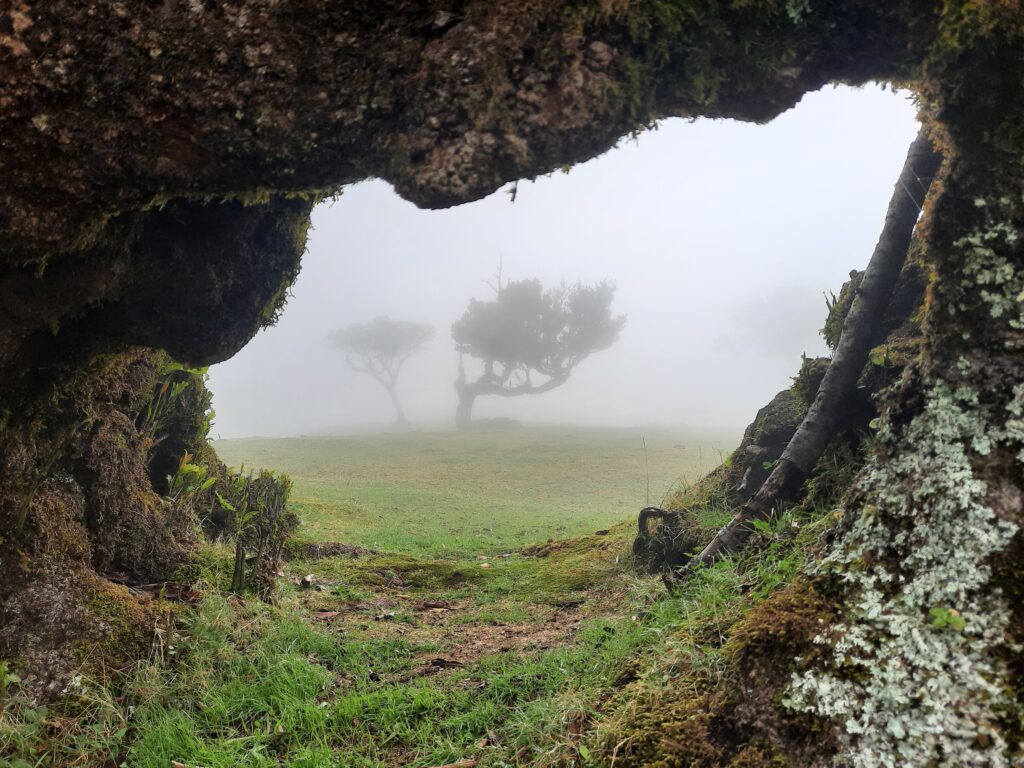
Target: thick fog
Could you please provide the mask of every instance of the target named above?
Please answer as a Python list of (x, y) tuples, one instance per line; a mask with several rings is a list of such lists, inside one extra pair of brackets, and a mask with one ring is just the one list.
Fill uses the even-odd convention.
[(852, 268), (864, 268), (881, 228), (891, 191), (917, 127), (908, 96), (872, 87), (830, 89), (812, 95), (767, 126), (705, 120), (672, 120), (570, 171), (519, 183), (514, 204), (506, 189), (482, 201), (442, 211), (420, 210), (399, 198), (385, 182), (371, 181), (348, 188), (339, 200), (317, 207), (302, 270), (278, 326), (263, 331), (234, 358), (210, 369), (217, 414), (213, 434), (222, 436), (322, 434), (387, 427), (394, 415), (387, 394), (373, 379), (347, 370), (343, 355), (326, 344), (329, 330), (382, 315), (433, 324), (438, 331), (426, 351), (407, 362), (397, 388), (414, 428), (447, 428), (453, 425), (457, 363), (449, 328), (471, 299), (494, 296), (484, 280), (493, 275), (500, 256), (509, 279), (539, 277), (545, 284), (610, 279), (617, 284), (615, 310), (629, 317), (618, 344), (585, 360), (562, 388), (534, 397), (479, 399), (475, 417), (509, 416), (530, 424), (659, 425), (739, 430), (795, 374), (801, 356), (826, 352), (818, 331), (825, 316), (824, 292), (838, 289)]

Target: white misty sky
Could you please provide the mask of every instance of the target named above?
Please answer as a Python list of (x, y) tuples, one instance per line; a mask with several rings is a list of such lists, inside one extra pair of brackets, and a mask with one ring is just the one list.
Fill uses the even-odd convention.
[(824, 291), (838, 290), (851, 268), (864, 268), (881, 229), (892, 188), (917, 127), (908, 95), (875, 88), (842, 88), (814, 93), (765, 127), (728, 121), (673, 119), (568, 172), (520, 183), (514, 204), (503, 190), (481, 201), (441, 211), (421, 210), (400, 199), (384, 181), (370, 181), (349, 187), (338, 201), (317, 207), (302, 271), (278, 326), (263, 331), (233, 358), (210, 369), (217, 415), (214, 433), (223, 436), (316, 434), (387, 425), (393, 417), (387, 395), (370, 378), (347, 371), (341, 354), (326, 345), (327, 331), (380, 314), (434, 324), (438, 333), (427, 351), (407, 363), (399, 388), (409, 419), (425, 428), (447, 427), (454, 419), (456, 359), (449, 328), (472, 297), (486, 298), (491, 291), (482, 281), (493, 274), (500, 254), (510, 279), (537, 277), (546, 283), (611, 280), (617, 284), (616, 310), (629, 316), (619, 344), (584, 361), (564, 387), (538, 397), (480, 399), (476, 416), (509, 416), (534, 424), (667, 425), (741, 429), (796, 371), (801, 353), (822, 354), (826, 349), (817, 331), (825, 317)]

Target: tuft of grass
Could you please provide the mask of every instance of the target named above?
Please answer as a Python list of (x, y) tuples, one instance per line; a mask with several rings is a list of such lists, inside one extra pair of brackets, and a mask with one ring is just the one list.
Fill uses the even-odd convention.
[(734, 557), (721, 560), (713, 566), (695, 571), (670, 595), (660, 597), (653, 582), (638, 582), (637, 599), (648, 604), (639, 618), (647, 630), (659, 638), (638, 664), (635, 679), (616, 692), (607, 714), (588, 735), (589, 752), (609, 761), (614, 753), (621, 765), (647, 765), (626, 759), (624, 753), (615, 751), (639, 739), (660, 744), (664, 736), (657, 731), (644, 732), (644, 721), (659, 723), (684, 701), (686, 707), (701, 706), (702, 695), (722, 684), (728, 686), (735, 683), (732, 664), (737, 647), (736, 631), (758, 606), (799, 576), (809, 556), (818, 549), (822, 536), (837, 520), (831, 509), (795, 507), (754, 535), (746, 548)]
[(181, 629), (178, 660), (166, 668), (147, 667), (126, 684), (129, 692), (137, 702), (132, 722), (136, 738), (127, 754), (129, 765), (145, 768), (166, 768), (173, 760), (210, 767), (279, 765), (278, 757), (295, 753), (299, 764), (319, 751), (330, 754), (328, 736), (334, 727), (331, 699), (342, 684), (359, 692), (374, 686), (380, 676), (407, 670), (417, 649), (402, 641), (374, 641), (341, 643), (307, 623), (297, 612), (256, 603), (241, 603), (210, 594)]

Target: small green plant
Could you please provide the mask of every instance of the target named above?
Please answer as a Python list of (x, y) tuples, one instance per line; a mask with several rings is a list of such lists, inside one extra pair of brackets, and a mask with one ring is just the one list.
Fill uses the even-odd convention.
[(186, 451), (181, 458), (177, 473), (168, 477), (168, 497), (180, 502), (202, 495), (214, 485), (219, 478), (215, 475), (209, 474), (209, 469), (203, 465), (192, 463), (192, 455)]
[(958, 632), (963, 631), (966, 627), (966, 621), (956, 609), (941, 607), (932, 607), (929, 611), (932, 626), (941, 629), (947, 628)]
[(12, 768), (31, 768), (41, 763), (37, 757), (46, 726), (45, 720), (49, 711), (44, 707), (32, 707), (14, 691), (21, 683), (21, 678), (11, 670), (9, 662), (0, 660), (0, 760), (7, 759), (2, 765)]
[[(207, 368), (190, 368), (170, 360), (162, 369), (153, 394), (137, 421), (137, 426), (141, 432), (149, 434), (155, 445), (166, 438), (166, 423), (172, 412), (175, 405), (197, 378), (204, 383), (208, 377)], [(204, 440), (215, 413), (208, 409), (203, 423), (199, 431)]]
[(9, 696), (11, 687), (19, 685), (21, 681), (20, 677), (11, 672), (8, 661), (0, 661), (0, 716), (2, 716)]
[(273, 591), (274, 580), (285, 543), (298, 526), (298, 518), (286, 507), (292, 484), (288, 475), (277, 475), (267, 470), (262, 470), (257, 474), (231, 473), (214, 487), (214, 495), (225, 519), (224, 534), (235, 542), (235, 551), (231, 590), (241, 594), (249, 585), (265, 596)]

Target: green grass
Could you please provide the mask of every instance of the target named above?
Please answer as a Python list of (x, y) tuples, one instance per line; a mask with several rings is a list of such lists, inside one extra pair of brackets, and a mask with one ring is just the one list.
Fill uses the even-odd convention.
[[(588, 688), (612, 678), (620, 658), (640, 645), (642, 632), (636, 624), (619, 620), (596, 620), (586, 624), (574, 644), (539, 654), (498, 653), (441, 679), (421, 677), (396, 685), (387, 676), (407, 670), (418, 647), (407, 642), (339, 642), (304, 622), (296, 612), (256, 605), (240, 610), (220, 598), (208, 598), (187, 628), (192, 634), (182, 674), (150, 669), (130, 682), (138, 699), (144, 701), (134, 718), (137, 739), (127, 752), (127, 764), (141, 768), (167, 768), (172, 760), (215, 768), (234, 766), (278, 766), (283, 758), (288, 766), (427, 766), (445, 764), (470, 754), (492, 752), (491, 758), (544, 744), (544, 734), (533, 728), (545, 715), (550, 696)], [(489, 750), (476, 744), (491, 731), (501, 746)]]
[(661, 431), (546, 428), (474, 433), (413, 433), (336, 438), (238, 439), (217, 441), (216, 450), (230, 466), (269, 467), (289, 474), (294, 481), (293, 504), (302, 520), (301, 538), (314, 541), (340, 541), (388, 551), (404, 551), (427, 557), (453, 557), (509, 551), (536, 542), (583, 535), (632, 517), (649, 502), (656, 504), (679, 482), (691, 482), (720, 462), (723, 450), (733, 447), (727, 435), (720, 442)]
[[(757, 533), (744, 554), (695, 574), (669, 597), (657, 577), (635, 573), (630, 558), (636, 485), (616, 477), (616, 466), (636, 469), (631, 436), (621, 433), (532, 432), (488, 435), (414, 435), (306, 441), (230, 441), (219, 446), (228, 460), (277, 466), (295, 475), (306, 537), (392, 547), (390, 552), (288, 562), (276, 606), (228, 596), (221, 591), (231, 567), (231, 546), (205, 545), (199, 563), (205, 575), (206, 596), (197, 608), (179, 609), (176, 629), (163, 637), (165, 654), (102, 684), (83, 680), (52, 712), (39, 711), (13, 697), (0, 717), (0, 759), (12, 754), (25, 765), (116, 765), (128, 768), (166, 768), (176, 761), (188, 766), (426, 768), (473, 757), (481, 767), (606, 765), (638, 701), (657, 700), (663, 690), (700, 692), (727, 672), (729, 631), (753, 607), (795, 576), (829, 520), (819, 512), (791, 511), (769, 530)], [(380, 470), (376, 515), (388, 516), (369, 532), (331, 498), (353, 504), (352, 488), (331, 477), (358, 477), (361, 489), (373, 480), (374, 460)], [(467, 546), (459, 530), (449, 531), (450, 508), (435, 508), (432, 518), (425, 501), (447, 481), (434, 476), (445, 467), (463, 480), (452, 504), (480, 534)], [(649, 439), (652, 487), (666, 489), (674, 483), (657, 475), (697, 451)], [(575, 464), (583, 467), (565, 483), (598, 499), (573, 498), (557, 485), (558, 473)], [(504, 499), (507, 520), (475, 519), (496, 499)], [(559, 539), (532, 550), (506, 551), (529, 538)], [(698, 514), (710, 525), (730, 512), (711, 504)], [(513, 490), (529, 483), (529, 472), (537, 476), (517, 514)], [(573, 525), (590, 535), (565, 538), (557, 528)], [(315, 577), (312, 589), (298, 584), (307, 573)], [(568, 507), (576, 511), (570, 521), (559, 514)], [(408, 498), (425, 506), (405, 509)], [(448, 543), (435, 558), (437, 541)]]
[[(674, 596), (666, 597), (657, 577), (638, 577), (628, 563), (629, 526), (618, 526), (609, 534), (559, 542), (534, 557), (519, 555), (482, 560), (423, 560), (403, 553), (289, 563), (277, 606), (229, 598), (212, 589), (198, 608), (182, 613), (163, 662), (144, 664), (112, 686), (85, 684), (61, 703), (63, 713), (16, 744), (28, 765), (124, 765), (130, 768), (167, 768), (173, 761), (206, 768), (296, 766), (300, 768), (438, 766), (471, 756), (484, 768), (606, 765), (622, 719), (645, 695), (668, 689), (698, 691), (722, 675), (729, 661), (724, 651), (732, 626), (752, 608), (797, 574), (809, 548), (820, 536), (829, 518), (795, 509), (766, 533), (758, 533), (744, 554), (693, 575)], [(7, 708), (8, 723), (17, 725), (39, 717), (16, 702)], [(438, 656), (462, 660), (457, 667), (430, 674), (425, 661)], [(317, 588), (303, 589), (292, 581), (306, 572), (316, 574)], [(432, 618), (428, 605), (450, 605), (441, 619)], [(212, 548), (207, 560), (229, 559), (229, 550)], [(4, 717), (0, 717), (0, 756), (5, 748)], [(482, 638), (496, 641), (475, 652), (471, 646)], [(521, 631), (520, 643), (503, 638)]]

